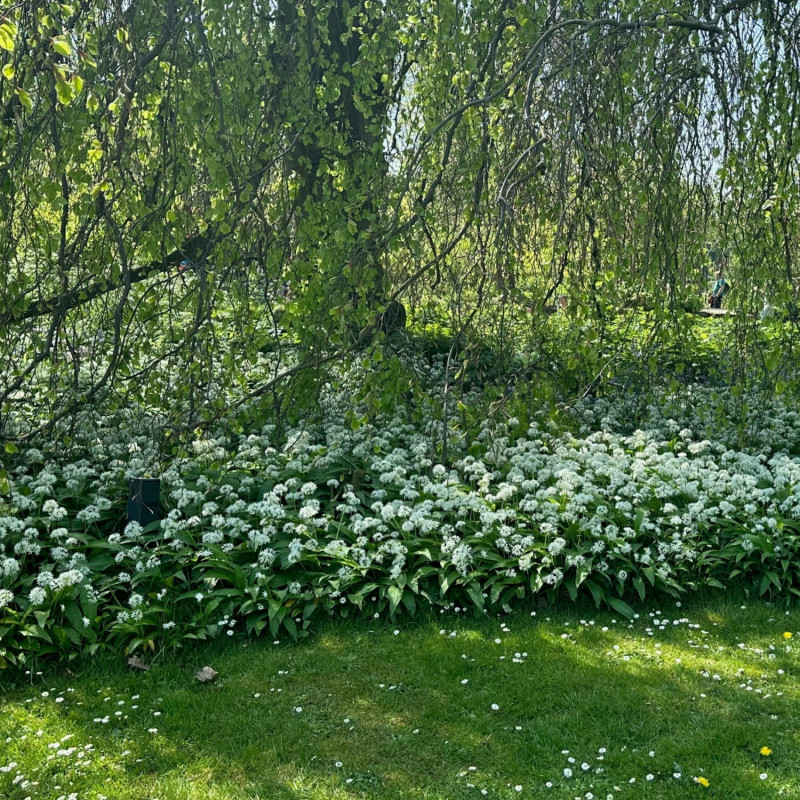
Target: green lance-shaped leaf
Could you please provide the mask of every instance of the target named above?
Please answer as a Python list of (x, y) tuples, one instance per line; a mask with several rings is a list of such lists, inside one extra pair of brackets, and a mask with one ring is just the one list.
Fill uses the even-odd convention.
[(402, 589), (396, 585), (389, 585), (387, 592), (390, 604), (390, 616), (393, 616), (402, 597)]

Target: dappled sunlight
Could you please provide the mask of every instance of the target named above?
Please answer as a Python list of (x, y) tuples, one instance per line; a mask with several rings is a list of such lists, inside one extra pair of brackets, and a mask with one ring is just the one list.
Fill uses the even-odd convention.
[(6, 0), (0, 20), (0, 800), (737, 800), (800, 799), (800, 178), (796, 130), (800, 115), (800, 4), (756, 2), (531, 2), (527, 0), (132, 0), (35, 3)]
[[(137, 676), (103, 661), (82, 663), (78, 678), (50, 672), (4, 696), (0, 729), (22, 779), (42, 786), (99, 784), (112, 777), (107, 797), (138, 798), (158, 789), (158, 797), (269, 798), (466, 798), (483, 790), (502, 798), (537, 796), (552, 784), (552, 797), (596, 796), (633, 797), (633, 787), (647, 786), (648, 797), (682, 800), (692, 778), (704, 777), (727, 797), (767, 798), (782, 790), (795, 792), (800, 742), (796, 724), (798, 659), (785, 632), (800, 627), (798, 612), (730, 607), (674, 609), (675, 625), (664, 606), (659, 614), (643, 610), (633, 622), (589, 609), (548, 611), (549, 619), (519, 613), (494, 620), (453, 617), (371, 629), (367, 621), (330, 623), (317, 636), (301, 644), (278, 646), (263, 641), (187, 654)], [(220, 673), (215, 683), (204, 685), (194, 679), (195, 664), (206, 657)]]

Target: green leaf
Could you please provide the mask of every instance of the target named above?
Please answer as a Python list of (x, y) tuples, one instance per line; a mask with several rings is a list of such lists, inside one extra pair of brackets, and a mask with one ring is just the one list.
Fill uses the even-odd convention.
[(97, 67), (96, 61), (91, 54), (85, 51), (79, 51), (79, 55), (82, 61), (93, 68)]
[(24, 108), (28, 111), (32, 111), (32, 102), (30, 94), (25, 90), (19, 87), (15, 87), (15, 92), (17, 96)]
[(473, 581), (466, 588), (467, 593), (473, 603), (474, 609), (476, 616), (480, 615), (484, 608), (485, 599), (481, 590), (481, 585), (477, 582)]
[(84, 628), (81, 611), (73, 600), (67, 600), (64, 605), (64, 612), (67, 618), (74, 629), (79, 632), (82, 632)]
[(440, 578), (440, 585), (441, 595), (444, 596), (450, 587), (457, 578), (459, 574), (455, 573), (449, 573), (449, 574)]
[(52, 43), (53, 49), (58, 53), (64, 56), (69, 56), (72, 51), (72, 47), (68, 39), (65, 35), (60, 35), (53, 38)]
[(646, 599), (645, 598), (645, 585), (643, 580), (640, 575), (636, 575), (633, 579), (633, 584), (642, 600)]
[(86, 590), (82, 590), (80, 594), (80, 601), (83, 615), (92, 621), (97, 615), (97, 609), (98, 603), (97, 599), (92, 597)]
[(587, 579), (584, 584), (589, 590), (598, 609), (605, 598), (605, 593), (602, 587), (601, 587), (592, 580)]
[(409, 588), (406, 588), (403, 593), (402, 600), (408, 611), (412, 617), (415, 613), (416, 609), (416, 602), (413, 591)]
[(502, 580), (500, 580), (495, 583), (492, 586), (490, 594), (490, 605), (494, 606), (498, 602), (500, 595), (505, 587), (506, 583)]
[(627, 618), (632, 619), (634, 615), (634, 611), (629, 605), (619, 598), (611, 596), (606, 596), (606, 601), (613, 609)]
[(15, 73), (15, 69), (12, 63), (8, 63), (3, 66), (2, 71), (3, 76), (9, 80), (13, 80)]
[(0, 48), (13, 53), (15, 47), (14, 39), (17, 33), (17, 28), (15, 24), (11, 22), (5, 22), (0, 25)]
[(43, 627), (34, 625), (27, 625), (23, 630), (25, 635), (34, 637), (35, 638), (43, 640), (49, 643), (52, 643), (52, 639), (48, 633)]
[(269, 602), (269, 620), (270, 630), (273, 636), (277, 636), (281, 624), (287, 613), (287, 608), (284, 606), (276, 599), (271, 599)]
[(402, 598), (403, 590), (398, 586), (393, 584), (388, 587), (387, 594), (389, 601), (389, 610), (390, 616), (394, 616), (398, 605)]
[(68, 82), (61, 80), (56, 80), (56, 93), (59, 102), (64, 105), (69, 105), (73, 98), (73, 88)]
[(777, 573), (771, 570), (766, 573), (771, 582), (775, 585), (777, 589), (781, 590), (781, 582)]
[(589, 557), (589, 559), (581, 563), (577, 566), (575, 580), (576, 586), (580, 586), (584, 582), (591, 572), (593, 559)]
[(291, 616), (286, 616), (283, 621), (283, 625), (293, 639), (297, 639), (297, 628), (295, 622)]

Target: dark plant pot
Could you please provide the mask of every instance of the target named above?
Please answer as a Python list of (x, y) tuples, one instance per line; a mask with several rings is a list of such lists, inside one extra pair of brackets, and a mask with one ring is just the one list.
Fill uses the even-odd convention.
[(135, 521), (144, 526), (160, 519), (160, 479), (135, 478), (129, 480), (129, 494), (127, 508), (128, 521)]

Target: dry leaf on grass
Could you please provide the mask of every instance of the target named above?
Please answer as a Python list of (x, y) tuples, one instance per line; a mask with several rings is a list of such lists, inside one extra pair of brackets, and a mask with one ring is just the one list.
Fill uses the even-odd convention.
[(204, 666), (200, 671), (196, 673), (196, 679), (202, 682), (209, 682), (214, 680), (217, 676), (218, 672), (209, 666)]
[(133, 669), (136, 669), (144, 671), (149, 671), (150, 666), (137, 656), (135, 655), (128, 658), (127, 661), (128, 665)]

